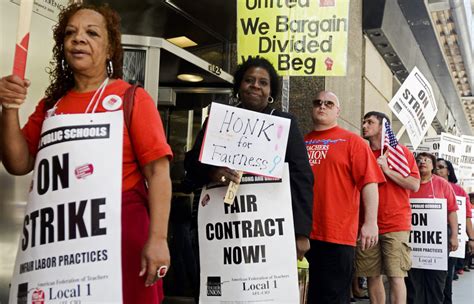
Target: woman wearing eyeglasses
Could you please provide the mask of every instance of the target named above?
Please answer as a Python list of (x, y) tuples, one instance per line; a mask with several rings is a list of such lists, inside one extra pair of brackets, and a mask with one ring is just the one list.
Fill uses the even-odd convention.
[[(469, 241), (468, 246), (469, 252), (473, 252), (474, 248), (474, 233), (471, 220), (472, 214), (469, 197), (462, 187), (457, 184), (458, 181), (452, 163), (449, 161), (438, 157), (436, 165), (436, 174), (441, 177), (448, 181), (454, 191), (456, 196), (461, 197), (465, 197), (466, 201), (465, 205), (466, 207), (466, 231), (469, 237)], [(452, 303), (452, 281), (454, 277), (454, 272), (455, 266), (457, 261), (461, 261), (460, 269), (463, 270), (464, 259), (460, 259), (452, 257), (449, 257), (448, 264), (448, 274), (445, 287), (444, 294), (445, 297), (444, 302), (446, 304)]]
[[(417, 155), (416, 160), (420, 173), (421, 181), (419, 191), (411, 193), (410, 198), (421, 198), (446, 199), (447, 205), (449, 251), (455, 251), (458, 246), (458, 239), (456, 233), (449, 233), (449, 231), (457, 231), (458, 224), (456, 212), (458, 208), (456, 202), (455, 194), (448, 182), (442, 178), (434, 174), (435, 170), (436, 160), (435, 156), (429, 153), (424, 152)], [(407, 281), (407, 303), (412, 304), (423, 304), (427, 303), (434, 304), (443, 304), (444, 297), (443, 293), (447, 276), (447, 271), (441, 270), (418, 269), (413, 268), (409, 271)]]

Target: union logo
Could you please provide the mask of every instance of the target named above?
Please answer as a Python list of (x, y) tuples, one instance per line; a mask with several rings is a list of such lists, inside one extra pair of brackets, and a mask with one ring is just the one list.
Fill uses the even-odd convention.
[(44, 304), (45, 296), (44, 292), (42, 289), (36, 288), (32, 294), (32, 304)]

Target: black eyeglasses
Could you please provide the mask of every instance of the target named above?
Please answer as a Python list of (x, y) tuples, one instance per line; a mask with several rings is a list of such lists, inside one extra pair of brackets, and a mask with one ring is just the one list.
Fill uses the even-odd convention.
[(329, 109), (331, 109), (336, 105), (335, 102), (334, 102), (330, 100), (326, 100), (316, 99), (312, 101), (314, 107), (322, 107), (323, 105)]

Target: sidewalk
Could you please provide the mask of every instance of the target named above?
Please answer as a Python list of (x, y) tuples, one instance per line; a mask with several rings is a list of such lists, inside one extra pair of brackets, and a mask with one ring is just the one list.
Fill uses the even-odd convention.
[(459, 278), (457, 281), (453, 281), (453, 304), (470, 304), (474, 303), (474, 269), (469, 272), (464, 272), (464, 274), (459, 276)]
[[(453, 304), (474, 304), (474, 269), (469, 272), (464, 272), (464, 274), (459, 276), (459, 278), (457, 281), (453, 281)], [(359, 304), (368, 304), (371, 302), (368, 300), (360, 300), (356, 302)]]

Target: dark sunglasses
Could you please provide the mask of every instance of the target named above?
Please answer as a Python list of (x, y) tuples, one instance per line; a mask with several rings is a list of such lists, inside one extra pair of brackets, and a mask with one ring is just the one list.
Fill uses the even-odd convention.
[(330, 100), (326, 100), (316, 99), (312, 101), (314, 107), (322, 107), (323, 105), (329, 109), (331, 109), (336, 105), (335, 102), (334, 102)]

